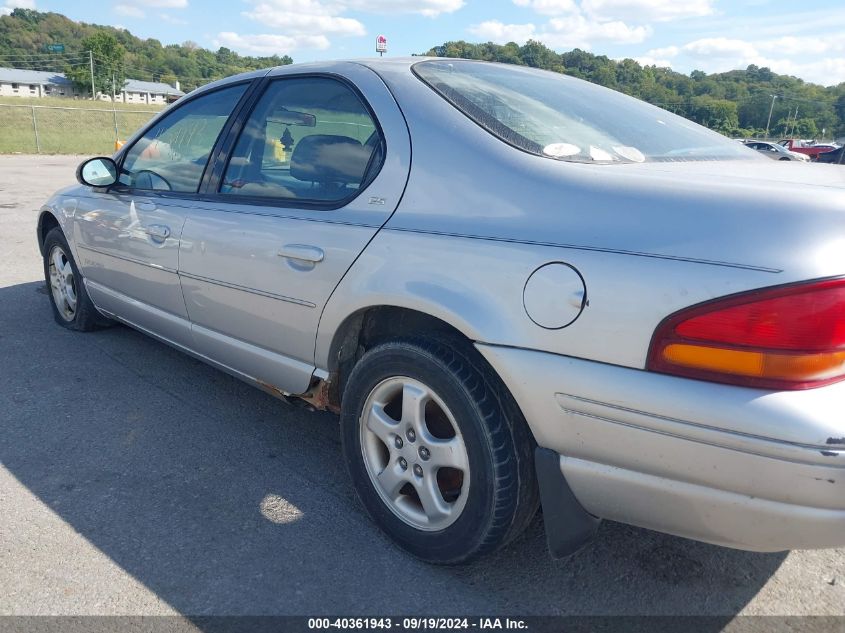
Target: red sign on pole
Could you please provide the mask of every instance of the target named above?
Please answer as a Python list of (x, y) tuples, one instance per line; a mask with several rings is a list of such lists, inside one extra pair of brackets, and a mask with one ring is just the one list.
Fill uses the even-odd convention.
[(376, 51), (382, 56), (387, 50), (387, 38), (383, 35), (379, 35), (376, 39)]

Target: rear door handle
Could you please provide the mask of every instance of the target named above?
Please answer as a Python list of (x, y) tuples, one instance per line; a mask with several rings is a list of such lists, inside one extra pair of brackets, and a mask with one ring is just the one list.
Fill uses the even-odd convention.
[(289, 244), (282, 247), (278, 252), (278, 256), (290, 259), (313, 263), (318, 263), (324, 260), (324, 250), (314, 246), (297, 244)]
[(170, 236), (171, 232), (170, 228), (168, 226), (157, 224), (151, 224), (146, 227), (145, 231), (153, 241), (159, 242), (163, 242)]

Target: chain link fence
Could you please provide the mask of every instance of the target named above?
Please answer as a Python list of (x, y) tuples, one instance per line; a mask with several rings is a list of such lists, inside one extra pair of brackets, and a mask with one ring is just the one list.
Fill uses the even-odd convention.
[(94, 154), (109, 155), (114, 152), (116, 141), (124, 141), (158, 113), (154, 111), (66, 107), (31, 105), (0, 104), (0, 154), (18, 153), (35, 154)]

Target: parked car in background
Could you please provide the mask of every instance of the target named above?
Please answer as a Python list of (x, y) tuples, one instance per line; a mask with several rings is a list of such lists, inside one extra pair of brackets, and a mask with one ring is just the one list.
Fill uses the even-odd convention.
[(845, 146), (838, 149), (828, 152), (823, 153), (818, 156), (818, 162), (822, 163), (845, 164)]
[(813, 141), (794, 139), (784, 139), (779, 142), (780, 145), (791, 151), (807, 155), (813, 161), (817, 159), (819, 155), (837, 149), (837, 145), (823, 144), (817, 144)]
[(807, 165), (774, 165), (725, 137), (642, 101), (572, 77), (525, 67), (460, 60), (409, 58), (291, 65), (237, 76), (196, 89), (158, 116), (113, 156), (88, 159), (77, 169), (79, 184), (60, 190), (40, 210), (37, 233), (55, 322), (81, 332), (116, 322), (127, 324), (281, 398), (297, 398), (340, 414), (341, 454), (361, 502), (375, 522), (409, 553), (432, 563), (463, 563), (511, 542), (526, 528), (541, 503), (551, 552), (566, 556), (588, 541), (602, 517), (735, 548), (764, 551), (845, 546), (845, 261), (841, 255), (845, 194), (839, 171)]
[(806, 155), (791, 151), (776, 143), (764, 141), (748, 140), (742, 141), (746, 146), (759, 152), (771, 160), (809, 162), (810, 158)]

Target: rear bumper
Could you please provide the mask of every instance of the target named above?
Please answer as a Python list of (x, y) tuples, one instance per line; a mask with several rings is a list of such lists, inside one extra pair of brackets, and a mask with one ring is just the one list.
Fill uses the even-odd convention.
[(582, 507), (592, 515), (708, 542), (748, 550), (764, 551), (845, 546), (845, 412), (845, 383), (799, 392), (769, 392), (683, 379), (533, 351), (477, 345), (509, 387), (525, 415), (540, 446), (557, 452), (563, 477)]

